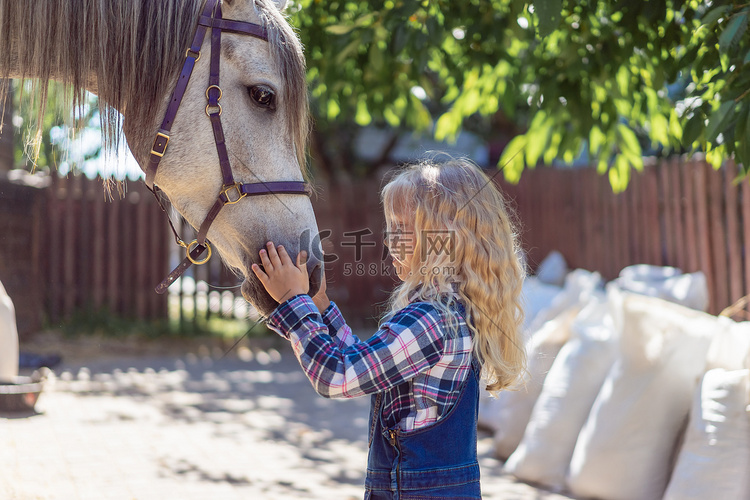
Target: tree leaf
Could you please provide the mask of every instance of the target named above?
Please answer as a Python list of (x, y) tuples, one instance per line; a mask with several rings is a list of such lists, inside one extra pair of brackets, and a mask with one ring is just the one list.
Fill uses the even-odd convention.
[(748, 113), (750, 112), (750, 103), (746, 102), (740, 106), (740, 110), (737, 114), (737, 121), (735, 127), (736, 138), (740, 142), (750, 142), (746, 140), (747, 128)]
[(670, 136), (673, 140), (672, 145), (676, 147), (679, 147), (681, 143), (683, 135), (683, 128), (680, 122), (676, 112), (674, 109), (671, 109), (669, 113), (669, 132)]
[(747, 173), (750, 166), (750, 141), (746, 140), (739, 140), (735, 142), (735, 146), (736, 150), (735, 154), (743, 172)]
[(327, 114), (328, 118), (332, 120), (336, 118), (340, 113), (340, 107), (338, 103), (335, 99), (329, 99), (327, 103)]
[(642, 149), (635, 133), (627, 125), (620, 123), (617, 127), (617, 132), (620, 139), (618, 144), (623, 152), (627, 155), (634, 157), (641, 157)]
[(535, 0), (533, 3), (534, 8), (538, 22), (538, 35), (543, 38), (549, 36), (559, 24), (561, 18), (562, 4), (562, 0)]
[(720, 145), (706, 152), (706, 161), (712, 165), (715, 170), (718, 170), (722, 165), (725, 159), (726, 149), (724, 145)]
[(682, 142), (685, 147), (692, 148), (693, 144), (697, 141), (704, 127), (704, 121), (705, 119), (700, 111), (696, 110), (691, 118), (688, 120), (683, 129)]
[(518, 135), (510, 141), (503, 151), (498, 162), (498, 168), (502, 168), (505, 179), (512, 183), (517, 183), (520, 179), (522, 173), (524, 169), (524, 156), (523, 152), (527, 144), (527, 139), (526, 135)]
[(669, 123), (666, 117), (661, 114), (657, 113), (650, 116), (651, 134), (651, 138), (654, 144), (660, 145), (665, 147), (669, 146)]
[(597, 125), (592, 125), (589, 136), (589, 143), (590, 153), (592, 157), (598, 157), (600, 153), (601, 148), (604, 143), (606, 139), (606, 135), (602, 131)]
[(615, 159), (614, 165), (609, 170), (609, 181), (614, 193), (621, 193), (626, 189), (630, 179), (630, 164), (625, 156), (619, 154)]
[(714, 24), (731, 9), (731, 5), (722, 5), (714, 8), (707, 12), (704, 16), (700, 18), (700, 22), (704, 25), (702, 26), (710, 27)]
[(437, 121), (435, 129), (435, 140), (442, 141), (448, 140), (452, 142), (455, 141), (458, 131), (461, 125), (461, 118), (456, 112), (449, 111), (440, 116), (440, 117)]
[(550, 166), (557, 156), (559, 151), (559, 147), (562, 141), (562, 132), (554, 130), (551, 126), (552, 134), (546, 149), (543, 155), (543, 161)]
[(719, 37), (719, 44), (720, 52), (727, 53), (731, 47), (737, 45), (744, 34), (746, 30), (748, 22), (748, 10), (744, 10), (734, 14), (730, 20), (722, 31)]
[(731, 120), (735, 106), (735, 102), (732, 100), (723, 102), (717, 110), (713, 112), (709, 119), (706, 129), (706, 141), (713, 143), (726, 125)]
[(597, 164), (597, 173), (601, 175), (608, 171), (608, 164), (609, 158), (605, 155), (601, 155)]
[(535, 166), (546, 147), (551, 135), (551, 124), (547, 117), (547, 113), (540, 109), (536, 114), (527, 133), (526, 132), (527, 140), (525, 151), (525, 160), (527, 165), (531, 166)]
[(370, 112), (368, 111), (367, 104), (365, 99), (360, 99), (357, 103), (355, 118), (355, 122), (361, 126), (366, 126), (371, 123), (372, 119)]
[(344, 35), (349, 33), (356, 28), (356, 25), (352, 23), (353, 24), (345, 24), (331, 25), (326, 27), (325, 30), (327, 32), (334, 35)]

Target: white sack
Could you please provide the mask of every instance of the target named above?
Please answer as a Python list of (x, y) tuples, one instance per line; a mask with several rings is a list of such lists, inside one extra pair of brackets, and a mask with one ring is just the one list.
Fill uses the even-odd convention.
[(707, 282), (704, 274), (699, 272), (684, 274), (678, 268), (643, 265), (625, 267), (621, 272), (619, 277), (613, 281), (617, 286), (626, 291), (659, 298), (701, 311), (707, 311), (709, 300)]
[(562, 291), (562, 287), (547, 284), (532, 276), (525, 278), (522, 289), (521, 297), (521, 301), (524, 311), (524, 322), (522, 328), (524, 331), (528, 331), (530, 325), (539, 313), (550, 307), (555, 297)]
[(536, 276), (541, 282), (556, 286), (563, 286), (568, 270), (566, 261), (560, 252), (556, 251), (551, 251), (540, 264), (536, 271)]
[(521, 442), (505, 464), (504, 470), (520, 479), (544, 485), (557, 492), (564, 488), (566, 474), (575, 446), (577, 437), (584, 424), (601, 386), (616, 356), (616, 341), (614, 327), (605, 295), (600, 293), (578, 314), (571, 326), (571, 339), (563, 346), (546, 377), (542, 391), (535, 405)]
[(596, 272), (592, 272), (582, 269), (577, 269), (567, 274), (565, 278), (564, 286), (561, 292), (556, 294), (549, 307), (541, 310), (529, 324), (529, 331), (533, 332), (540, 328), (546, 322), (556, 317), (562, 313), (574, 307), (582, 308), (587, 303), (597, 290), (600, 290), (602, 282), (601, 275)]
[(683, 271), (679, 268), (666, 266), (659, 266), (644, 264), (638, 264), (625, 267), (619, 272), (619, 277), (629, 282), (645, 282), (660, 281), (682, 275)]
[(1, 282), (0, 285), (0, 381), (11, 381), (18, 375), (19, 355), (19, 349), (17, 328), (14, 305), (11, 299), (8, 295)]
[(696, 391), (684, 443), (666, 493), (665, 500), (703, 500), (707, 499), (744, 500), (750, 498), (748, 479), (750, 472), (750, 414), (747, 409), (750, 402), (750, 370), (727, 371), (716, 368), (705, 373), (701, 386)]
[[(655, 298), (626, 294), (623, 301), (618, 358), (609, 373), (595, 401), (590, 414), (578, 438), (570, 466), (568, 485), (573, 495), (611, 500), (654, 500), (662, 498), (670, 475), (670, 460), (690, 409), (692, 394), (703, 371), (711, 335), (717, 328), (717, 318), (700, 312)], [(617, 314), (612, 314), (618, 326)]]
[(578, 307), (565, 312), (547, 323), (532, 335), (526, 347), (528, 356), (527, 371), (523, 385), (516, 390), (501, 392), (497, 399), (485, 400), (480, 406), (480, 421), (495, 430), (494, 440), (496, 456), (505, 459), (513, 452), (520, 442), (534, 405), (542, 389), (545, 377), (557, 354), (570, 335), (570, 325), (578, 311)]
[(738, 323), (726, 317), (717, 317), (724, 327), (715, 334), (712, 340), (707, 356), (706, 371), (717, 368), (722, 368), (726, 370), (739, 370), (750, 366), (750, 322), (742, 322)]

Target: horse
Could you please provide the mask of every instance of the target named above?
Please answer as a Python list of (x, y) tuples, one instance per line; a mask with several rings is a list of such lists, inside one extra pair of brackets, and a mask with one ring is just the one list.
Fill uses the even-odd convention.
[[(320, 287), (322, 256), (315, 217), (309, 197), (266, 189), (265, 196), (243, 198), (239, 185), (307, 184), (306, 153), (309, 119), (303, 47), (282, 13), (286, 0), (183, 0), (117, 0), (48, 0), (44, 2), (0, 1), (0, 78), (34, 79), (42, 113), (49, 80), (61, 81), (71, 93), (72, 106), (81, 106), (86, 90), (99, 96), (105, 147), (117, 148), (120, 131), (149, 181), (163, 191), (177, 211), (217, 249), (225, 264), (243, 279), (241, 294), (264, 315), (277, 306), (250, 269), (253, 262), (260, 264), (257, 253), (269, 239), (285, 247), (293, 259), (301, 249), (307, 251), (311, 295)], [(178, 110), (170, 108), (170, 100), (182, 82), (187, 64), (193, 65)], [(215, 123), (219, 118), (227, 126), (219, 129), (226, 150), (222, 159)], [(198, 238), (188, 249), (187, 260), (198, 263), (189, 251), (209, 245)], [(164, 120), (174, 110), (167, 140), (163, 135)], [(214, 76), (213, 64), (221, 78), (221, 86), (208, 84)], [(237, 185), (225, 186), (227, 165)], [(217, 214), (212, 212), (223, 194), (225, 203)], [(255, 36), (246, 36), (251, 23), (257, 25)], [(196, 37), (201, 29), (207, 32), (203, 40)], [(157, 158), (158, 170), (148, 166)], [(221, 26), (245, 27), (234, 31)]]

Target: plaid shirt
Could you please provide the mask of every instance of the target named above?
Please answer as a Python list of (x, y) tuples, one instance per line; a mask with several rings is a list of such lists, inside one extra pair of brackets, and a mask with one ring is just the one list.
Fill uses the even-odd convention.
[(308, 295), (297, 295), (280, 304), (268, 319), (268, 326), (289, 340), (302, 367), (317, 392), (326, 398), (352, 398), (382, 392), (385, 423), (389, 428), (397, 427), (405, 431), (421, 428), (431, 424), (447, 413), (458, 398), (462, 382), (466, 379), (471, 368), (472, 338), (461, 312), (453, 311), (460, 326), (458, 334), (451, 334), (442, 313), (431, 302), (413, 302), (382, 324), (379, 330), (366, 341), (362, 341), (353, 334), (334, 303), (321, 315)]

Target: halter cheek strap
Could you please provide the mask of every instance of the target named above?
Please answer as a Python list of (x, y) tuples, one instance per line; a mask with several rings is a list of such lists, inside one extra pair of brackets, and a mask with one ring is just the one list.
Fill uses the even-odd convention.
[[(219, 102), (223, 95), (220, 85), (220, 67), (221, 35), (222, 31), (248, 35), (267, 41), (266, 29), (256, 24), (222, 18), (221, 6), (217, 0), (207, 0), (199, 20), (191, 46), (186, 51), (184, 63), (166, 110), (164, 118), (153, 143), (146, 172), (146, 184), (156, 197), (161, 207), (166, 210), (157, 193), (159, 189), (154, 182), (159, 163), (166, 152), (170, 137), (171, 128), (196, 63), (201, 55), (200, 51), (207, 29), (211, 28), (211, 45), (209, 82), (205, 93), (207, 100), (205, 111), (210, 120), (218, 155), (223, 184), (216, 200), (200, 226), (195, 240), (187, 244), (180, 238), (170, 219), (169, 222), (177, 243), (186, 249), (186, 258), (155, 288), (156, 292), (162, 294), (192, 264), (202, 264), (208, 261), (211, 255), (210, 245), (206, 238), (209, 228), (224, 206), (237, 203), (246, 196), (277, 194), (299, 194), (310, 195), (310, 189), (306, 182), (298, 181), (278, 181), (254, 183), (238, 183), (234, 179), (228, 154), (221, 119), (222, 108)], [(206, 249), (209, 254), (202, 260), (198, 260)]]

